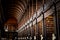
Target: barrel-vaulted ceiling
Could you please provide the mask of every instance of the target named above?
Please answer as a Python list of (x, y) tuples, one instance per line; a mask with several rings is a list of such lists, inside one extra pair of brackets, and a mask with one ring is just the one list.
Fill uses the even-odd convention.
[(1, 0), (2, 2), (2, 6), (3, 4), (2, 8), (3, 6), (4, 16), (5, 18), (14, 17), (19, 21), (22, 15), (25, 11), (27, 6), (28, 0)]
[[(30, 17), (32, 16), (32, 14), (34, 14), (34, 12), (36, 11), (36, 6), (37, 6), (37, 9), (39, 9), (41, 5), (42, 5), (41, 2), (42, 0), (37, 0), (37, 5), (36, 5), (36, 0), (1, 0), (2, 1), (3, 14), (4, 14), (4, 17), (6, 21), (8, 19), (12, 17), (16, 18), (18, 22), (18, 26), (20, 28), (30, 18), (28, 17), (29, 16), (29, 11), (31, 16)], [(23, 20), (25, 20), (24, 23)], [(34, 11), (32, 12), (32, 11)], [(30, 6), (29, 5), (30, 5)], [(32, 10), (33, 9), (33, 10)], [(23, 16), (23, 17), (22, 17)], [(26, 17), (26, 18), (25, 17)], [(22, 19), (21, 19), (22, 18)]]

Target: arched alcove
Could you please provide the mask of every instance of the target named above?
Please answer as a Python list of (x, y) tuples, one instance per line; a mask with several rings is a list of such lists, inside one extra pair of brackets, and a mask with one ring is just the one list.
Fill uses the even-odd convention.
[(6, 31), (13, 31), (13, 32), (17, 30), (17, 19), (13, 17), (10, 17), (4, 25), (5, 32)]

